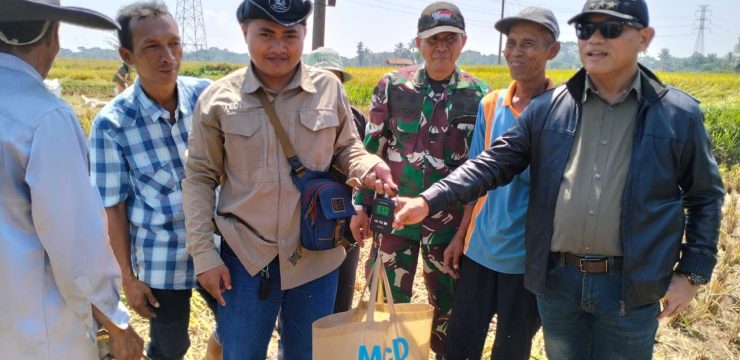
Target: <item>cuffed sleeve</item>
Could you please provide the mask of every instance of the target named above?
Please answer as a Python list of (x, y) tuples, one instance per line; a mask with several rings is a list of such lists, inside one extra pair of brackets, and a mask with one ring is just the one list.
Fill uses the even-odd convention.
[(52, 111), (44, 116), (49, 118), (36, 128), (26, 171), (26, 182), (29, 186), (32, 208), (31, 214), (36, 231), (49, 261), (54, 280), (62, 296), (85, 325), (89, 333), (94, 336), (95, 328), (90, 305), (96, 306), (118, 326), (125, 327), (129, 319), (128, 314), (120, 300), (119, 291), (121, 284), (120, 272), (108, 240), (103, 207), (97, 191), (91, 186), (88, 174), (85, 141), (77, 120), (69, 108)]
[(703, 117), (697, 105), (694, 111), (695, 115), (690, 123), (694, 128), (690, 133), (692, 137), (686, 147), (681, 160), (681, 171), (679, 179), (679, 185), (683, 193), (683, 204), (686, 211), (686, 237), (681, 249), (681, 256), (676, 270), (688, 273), (697, 273), (709, 278), (717, 261), (717, 248), (721, 216), (721, 208), (725, 193), (717, 164), (711, 152), (711, 145), (709, 137), (703, 123)]
[(196, 106), (194, 112), (185, 166), (186, 178), (182, 181), (183, 193), (183, 206), (185, 217), (187, 250), (192, 256), (196, 275), (202, 273), (223, 264), (213, 241), (215, 226), (213, 220), (216, 203), (215, 189), (219, 185), (224, 169), (224, 150), (223, 146), (224, 138), (218, 119), (216, 107), (203, 106), (203, 100), (208, 98), (205, 93)]

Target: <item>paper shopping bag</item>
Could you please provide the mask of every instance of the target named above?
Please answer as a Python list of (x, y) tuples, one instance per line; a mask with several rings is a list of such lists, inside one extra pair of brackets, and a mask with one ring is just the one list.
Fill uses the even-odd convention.
[(392, 360), (428, 360), (433, 316), (433, 307), (428, 304), (396, 304), (391, 297), (387, 297), (387, 303), (383, 303), (383, 296), (379, 289), (382, 285), (386, 294), (391, 294), (389, 281), (383, 268), (382, 261), (378, 255), (371, 273), (369, 300), (360, 302), (357, 307), (345, 312), (330, 315), (313, 322), (313, 360), (320, 360)]

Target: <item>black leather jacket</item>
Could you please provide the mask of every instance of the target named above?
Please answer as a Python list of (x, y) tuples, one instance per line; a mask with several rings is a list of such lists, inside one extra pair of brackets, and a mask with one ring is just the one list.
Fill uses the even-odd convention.
[[(680, 91), (664, 85), (648, 70), (640, 65), (642, 89), (629, 168), (622, 199), (620, 234), (624, 254), (622, 300), (630, 307), (655, 302), (665, 294), (675, 267), (677, 271), (698, 273), (709, 278), (716, 263), (717, 244), (724, 190), (697, 100)], [(581, 101), (585, 85), (586, 72), (582, 69), (565, 84), (535, 97), (513, 127), (494, 142), (492, 147), (461, 166), (448, 176), (421, 194), (429, 204), (431, 214), (452, 206), (476, 199), (490, 189), (510, 183), (513, 176), (530, 166), (531, 186), (525, 236), (526, 252), (525, 286), (535, 294), (542, 294), (545, 287), (555, 208), (562, 177), (581, 116)]]

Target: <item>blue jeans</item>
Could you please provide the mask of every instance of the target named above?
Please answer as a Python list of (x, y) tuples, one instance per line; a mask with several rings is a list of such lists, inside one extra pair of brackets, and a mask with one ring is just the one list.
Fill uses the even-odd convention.
[(548, 273), (544, 296), (537, 296), (538, 307), (543, 327), (546, 352), (549, 360), (580, 359), (627, 359), (632, 360), (651, 359), (658, 325), (659, 303), (655, 303), (634, 307), (625, 307), (622, 298), (622, 271), (611, 271), (607, 273), (584, 273), (574, 266), (565, 264), (560, 259)]
[(245, 270), (241, 263), (228, 246), (222, 246), (221, 255), (230, 273), (233, 288), (223, 294), (227, 306), (218, 306), (217, 314), (218, 332), (223, 348), (223, 360), (262, 360), (266, 358), (267, 349), (279, 312), (281, 325), (281, 338), (283, 345), (283, 354), (285, 359), (312, 359), (312, 322), (332, 313), (337, 286), (338, 273), (336, 270), (322, 277), (297, 287), (281, 291), (279, 265), (277, 258), (268, 265), (270, 277), (270, 289), (268, 298), (264, 300), (258, 298), (262, 278), (260, 274), (252, 276)]

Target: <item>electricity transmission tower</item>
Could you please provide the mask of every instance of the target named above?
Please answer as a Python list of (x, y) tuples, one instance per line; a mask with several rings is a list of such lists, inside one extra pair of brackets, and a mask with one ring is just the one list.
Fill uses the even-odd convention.
[(196, 52), (207, 49), (207, 43), (202, 8), (201, 0), (178, 0), (176, 10), (176, 21), (180, 29), (184, 51), (187, 52)]
[(694, 53), (704, 54), (704, 32), (706, 28), (706, 23), (708, 22), (707, 15), (711, 15), (711, 11), (708, 9), (710, 5), (700, 5), (698, 10), (696, 12), (697, 19), (694, 21), (698, 22), (696, 44), (695, 42)]

